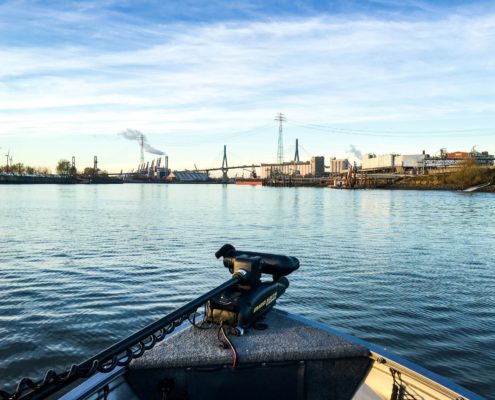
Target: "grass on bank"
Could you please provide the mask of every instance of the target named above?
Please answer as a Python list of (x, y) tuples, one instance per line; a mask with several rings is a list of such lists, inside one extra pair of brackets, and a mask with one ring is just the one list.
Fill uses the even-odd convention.
[(460, 167), (445, 173), (434, 173), (427, 175), (407, 177), (393, 185), (397, 187), (412, 188), (456, 190), (463, 190), (471, 187), (488, 183), (495, 185), (495, 168), (491, 167), (484, 167), (477, 165), (474, 160), (466, 160)]
[(495, 184), (495, 169), (487, 167), (482, 167), (476, 164), (474, 160), (466, 160), (461, 167), (450, 173), (445, 176), (445, 183), (452, 184), (457, 186), (461, 189), (465, 189), (469, 187), (490, 183)]

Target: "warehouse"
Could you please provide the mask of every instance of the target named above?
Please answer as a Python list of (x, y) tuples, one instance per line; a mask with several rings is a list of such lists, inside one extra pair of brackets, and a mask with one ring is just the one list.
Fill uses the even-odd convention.
[(394, 172), (403, 172), (417, 170), (423, 167), (423, 161), (426, 156), (425, 154), (401, 155), (392, 153), (378, 156), (374, 154), (366, 154), (362, 160), (362, 170), (369, 171)]
[(173, 171), (167, 176), (167, 180), (171, 182), (191, 183), (196, 182), (205, 182), (210, 180), (207, 174), (202, 172), (188, 171)]
[(268, 178), (280, 175), (299, 176), (312, 176), (312, 169), (311, 162), (307, 161), (308, 162), (285, 162), (281, 164), (276, 163), (270, 164), (261, 164), (261, 179), (268, 179)]

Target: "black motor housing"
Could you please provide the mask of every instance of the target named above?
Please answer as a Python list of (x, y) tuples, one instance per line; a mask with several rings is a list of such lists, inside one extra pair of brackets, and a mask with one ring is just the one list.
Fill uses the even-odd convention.
[[(218, 258), (223, 257), (223, 263), (233, 275), (240, 277), (240, 284), (226, 291), (208, 302), (206, 320), (210, 322), (221, 323), (237, 327), (248, 328), (275, 305), (276, 301), (285, 291), (289, 285), (289, 280), (285, 277), (299, 267), (299, 259), (292, 257), (263, 253), (236, 250), (232, 245), (226, 244), (214, 254)], [(272, 281), (261, 282), (262, 273), (272, 275)]]
[(227, 325), (234, 326), (239, 326), (243, 328), (248, 328), (275, 305), (276, 301), (285, 291), (289, 285), (287, 278), (283, 277), (278, 280), (271, 282), (262, 282), (254, 289), (246, 291), (234, 288), (226, 291), (221, 295), (210, 300), (208, 304), (206, 321), (219, 323), (222, 322)]

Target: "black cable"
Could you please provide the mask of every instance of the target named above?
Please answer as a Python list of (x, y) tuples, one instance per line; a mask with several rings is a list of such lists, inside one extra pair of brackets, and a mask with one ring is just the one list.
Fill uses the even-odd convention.
[[(206, 320), (207, 310), (207, 306), (205, 302), (203, 313), (203, 319), (199, 323), (196, 323), (197, 309), (188, 317), (188, 321), (190, 322), (192, 326), (198, 329), (209, 329), (212, 327), (212, 323), (207, 321)], [(191, 319), (191, 315), (192, 315), (192, 321)]]

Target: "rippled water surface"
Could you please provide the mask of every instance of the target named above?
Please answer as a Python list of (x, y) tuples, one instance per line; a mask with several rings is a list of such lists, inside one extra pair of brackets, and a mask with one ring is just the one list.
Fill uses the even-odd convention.
[(87, 357), (149, 323), (227, 279), (228, 272), (212, 254), (227, 241), (241, 249), (283, 253), (298, 256), (302, 267), (290, 277), (291, 286), (279, 302), (280, 307), (320, 321), (391, 350), (478, 393), (494, 398), (495, 378), (495, 195), (405, 191), (342, 191), (306, 188), (288, 189), (210, 185), (27, 185), (23, 186), (0, 186), (0, 385), (12, 389), (15, 381), (25, 375), (40, 378), (48, 367), (64, 368)]

